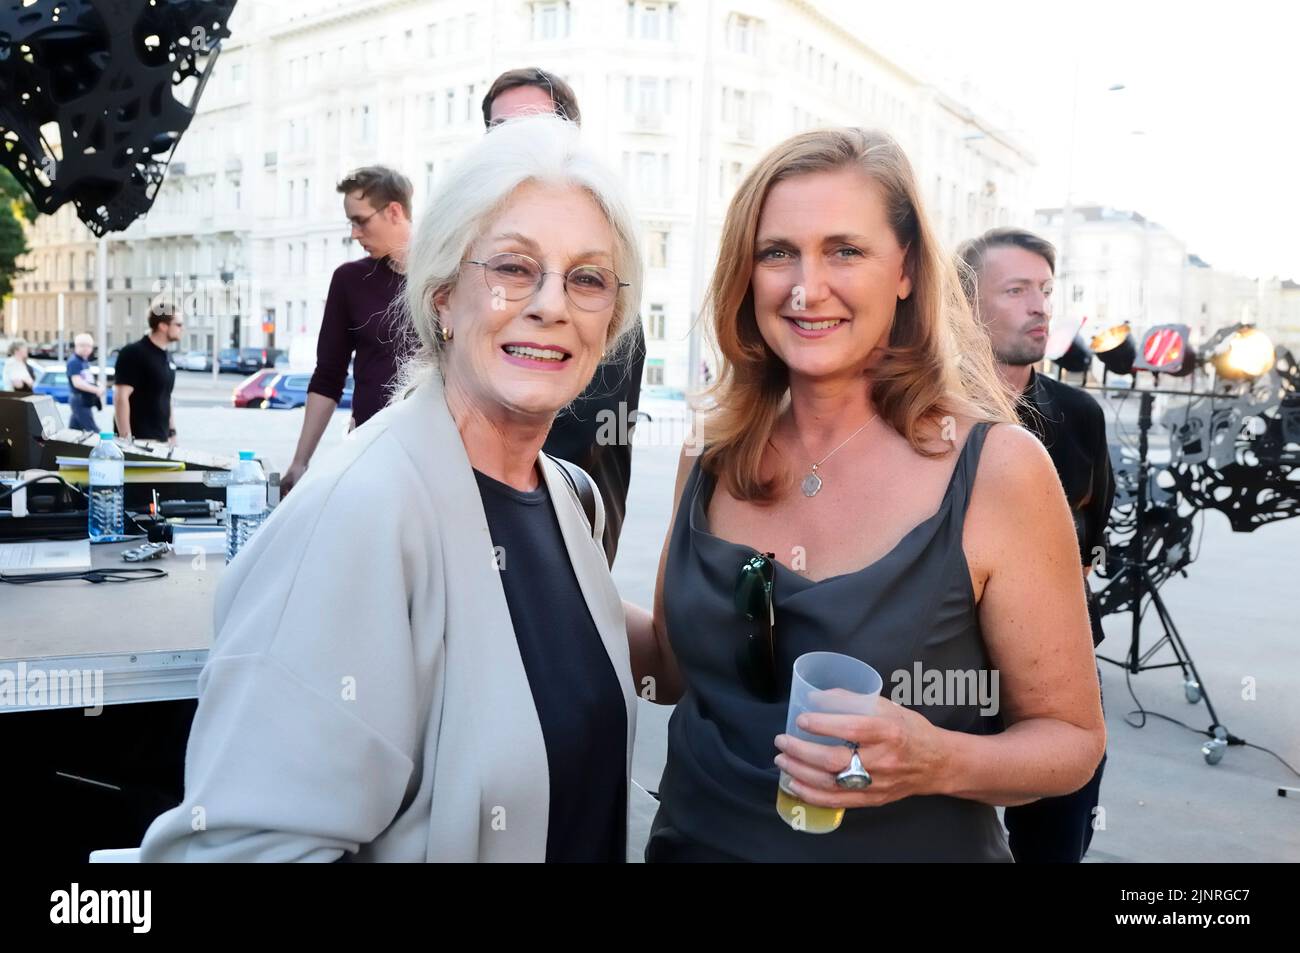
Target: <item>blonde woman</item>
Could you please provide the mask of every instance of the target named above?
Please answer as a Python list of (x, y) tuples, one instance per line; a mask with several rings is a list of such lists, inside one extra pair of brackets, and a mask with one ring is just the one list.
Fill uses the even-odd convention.
[(29, 351), (28, 343), (24, 339), (18, 338), (9, 343), (8, 358), (0, 371), (0, 390), (24, 393), (30, 393), (34, 386), (34, 380), (27, 362)]
[[(805, 133), (780, 144), (755, 165), (730, 204), (709, 298), (722, 361), (701, 456), (682, 455), (672, 523), (661, 559), (653, 613), (631, 612), (629, 630), (636, 678), (654, 677), (658, 702), (675, 703), (658, 813), (647, 850), (648, 860), (1011, 860), (994, 807), (1072, 791), (1088, 780), (1102, 755), (1105, 733), (1070, 516), (1051, 462), (1036, 438), (1020, 428), (995, 376), (991, 356), (922, 208), (913, 172), (899, 145), (882, 133), (839, 128)], [(792, 660), (817, 649), (857, 656), (881, 672), (886, 686), (875, 716), (804, 715), (806, 731), (842, 740), (843, 745), (813, 745), (784, 735)], [(742, 647), (763, 635), (736, 604), (739, 575), (757, 568), (773, 581), (774, 653), (767, 665)], [(793, 778), (789, 792), (811, 806), (847, 809), (840, 828), (821, 837), (790, 828), (774, 810), (779, 770)], [(919, 672), (969, 676), (995, 691), (989, 700), (924, 697), (919, 684), (896, 703), (888, 697)], [(859, 791), (836, 782), (855, 752), (871, 781)]]
[(622, 861), (626, 855), (626, 809), (635, 708), (622, 609), (602, 552), (599, 499), (591, 526), (563, 471), (540, 451), (555, 414), (583, 390), (636, 314), (641, 272), (634, 225), (616, 179), (579, 144), (577, 127), (556, 117), (508, 122), (468, 150), (424, 213), (408, 255), (406, 301), (421, 347), (405, 366), (403, 395), (350, 435), (339, 452), (315, 464), (226, 571), (217, 594), (215, 644), (200, 681), (200, 701), (189, 742), (183, 804), (154, 821), (142, 846), (145, 860)]

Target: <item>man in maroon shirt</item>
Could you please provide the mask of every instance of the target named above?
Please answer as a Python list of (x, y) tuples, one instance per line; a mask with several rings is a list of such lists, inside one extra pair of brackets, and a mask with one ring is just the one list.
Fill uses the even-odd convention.
[(309, 384), (304, 422), (293, 460), (281, 481), (281, 494), (288, 493), (302, 476), (342, 396), (350, 360), (353, 364), (354, 389), (352, 400), (353, 426), (360, 426), (387, 404), (388, 392), (406, 348), (403, 326), (397, 311), (389, 308), (402, 292), (411, 227), (411, 182), (391, 168), (372, 166), (352, 171), (338, 184), (352, 235), (369, 257), (340, 265), (333, 274), (318, 339), (316, 368)]

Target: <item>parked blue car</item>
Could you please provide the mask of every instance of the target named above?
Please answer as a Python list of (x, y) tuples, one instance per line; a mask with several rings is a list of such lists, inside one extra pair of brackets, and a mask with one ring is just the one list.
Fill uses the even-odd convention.
[[(308, 389), (312, 374), (308, 373), (284, 373), (272, 381), (269, 388), (270, 393), (264, 406), (270, 409), (291, 409), (306, 406)], [(343, 393), (337, 406), (341, 409), (350, 409), (352, 405), (352, 397), (354, 386), (354, 379), (349, 375), (346, 379)]]
[[(68, 404), (70, 395), (70, 386), (65, 368), (60, 368), (44, 370), (37, 379), (33, 388), (33, 393), (51, 396), (59, 403)], [(113, 388), (109, 387), (103, 402), (110, 407), (113, 402)]]

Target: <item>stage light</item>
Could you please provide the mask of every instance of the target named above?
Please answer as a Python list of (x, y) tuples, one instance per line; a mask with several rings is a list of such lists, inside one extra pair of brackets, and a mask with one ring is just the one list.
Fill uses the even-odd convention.
[(1129, 324), (1124, 323), (1108, 328), (1092, 338), (1091, 348), (1109, 372), (1121, 375), (1129, 375), (1132, 371), (1136, 355), (1136, 347)]
[(1053, 362), (1066, 372), (1075, 373), (1085, 372), (1090, 368), (1093, 355), (1087, 344), (1083, 340), (1081, 335), (1076, 334), (1068, 349), (1063, 354), (1052, 358)]
[(1228, 335), (1209, 358), (1218, 376), (1228, 380), (1252, 380), (1263, 376), (1273, 367), (1275, 358), (1273, 343), (1264, 333), (1253, 327), (1245, 326)]
[(1186, 376), (1194, 370), (1198, 363), (1194, 352), (1189, 343), (1189, 327), (1184, 324), (1155, 325), (1146, 333), (1138, 356), (1133, 365), (1135, 369), (1178, 377)]

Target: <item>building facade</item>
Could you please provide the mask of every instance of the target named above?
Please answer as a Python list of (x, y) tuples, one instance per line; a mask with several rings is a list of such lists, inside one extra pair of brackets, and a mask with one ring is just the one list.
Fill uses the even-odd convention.
[[(335, 184), (347, 169), (375, 162), (396, 166), (414, 182), (416, 215), (458, 154), (484, 132), (480, 101), (493, 78), (508, 68), (535, 64), (565, 77), (578, 95), (587, 140), (626, 178), (640, 222), (647, 269), (641, 312), (647, 336), (646, 384), (685, 388), (694, 380), (690, 343), (728, 200), (747, 170), (767, 148), (796, 132), (828, 124), (881, 127), (898, 138), (914, 164), (930, 215), (950, 246), (990, 226), (1028, 221), (1031, 157), (1013, 140), (870, 45), (868, 23), (839, 24), (806, 0), (504, 0), (488, 5), (456, 0), (247, 0), (236, 7), (228, 40), (152, 211), (125, 232), (108, 237), (109, 348), (141, 335), (151, 297), (161, 291), (181, 295), (189, 311), (182, 349), (261, 345), (283, 348), (310, 364), (332, 270), (361, 251), (351, 244)], [(33, 224), (25, 264), (35, 270), (19, 279), (9, 329), (41, 343), (58, 338), (58, 295), (64, 298), (64, 336), (95, 327), (95, 242), (68, 207)]]

